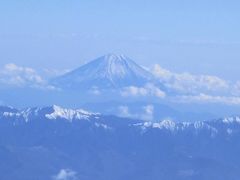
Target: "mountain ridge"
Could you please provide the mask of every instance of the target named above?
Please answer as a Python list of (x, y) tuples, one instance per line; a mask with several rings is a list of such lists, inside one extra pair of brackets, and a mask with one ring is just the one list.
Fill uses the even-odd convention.
[[(0, 108), (0, 178), (6, 180), (31, 180), (36, 178), (48, 180), (53, 180), (56, 174), (63, 171), (68, 172), (74, 172), (74, 179), (94, 180), (95, 179), (104, 180), (109, 179), (120, 180), (124, 179), (129, 180), (135, 179), (142, 180), (152, 179), (191, 180), (209, 180), (214, 179), (223, 180), (228, 179), (235, 180), (239, 179), (240, 159), (238, 155), (240, 148), (239, 140), (240, 136), (240, 117), (223, 118), (211, 121), (197, 122), (176, 122), (169, 120), (165, 120), (158, 122), (136, 120), (111, 116), (97, 115), (81, 110), (68, 109), (57, 106), (50, 106), (39, 108), (27, 108), (22, 110), (18, 110), (11, 108)], [(88, 115), (86, 120), (85, 116), (78, 116), (77, 113)]]
[[(53, 105), (52, 106), (44, 107), (27, 108), (22, 110), (18, 110), (16, 109), (3, 106), (0, 107), (0, 118), (13, 119), (17, 120), (21, 119), (24, 122), (28, 122), (33, 119), (38, 119), (55, 120), (59, 120), (61, 119), (70, 122), (78, 120), (85, 120), (89, 121), (94, 120), (93, 122), (97, 121), (101, 122), (102, 120), (109, 119), (122, 119), (126, 124), (126, 126), (137, 127), (144, 130), (149, 129), (157, 129), (161, 130), (163, 129), (171, 131), (177, 130), (176, 131), (182, 130), (183, 131), (187, 129), (192, 128), (196, 130), (199, 129), (209, 129), (217, 131), (217, 127), (221, 124), (221, 127), (225, 127), (239, 124), (240, 127), (240, 116), (235, 116), (222, 118), (213, 120), (199, 121), (187, 121), (179, 122), (171, 120), (166, 119), (158, 122), (139, 119), (123, 118), (113, 115), (102, 115), (104, 114), (90, 112), (82, 109), (70, 109), (59, 107), (61, 106)], [(228, 131), (229, 129), (225, 130)], [(109, 123), (112, 124), (112, 122)]]

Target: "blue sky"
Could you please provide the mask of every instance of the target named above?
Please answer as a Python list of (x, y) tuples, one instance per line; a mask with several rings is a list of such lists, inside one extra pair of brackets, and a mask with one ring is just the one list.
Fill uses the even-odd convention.
[(44, 0), (40, 1), (34, 0), (9, 0), (0, 2), (0, 66), (11, 62), (19, 65), (31, 67), (36, 69), (43, 68), (48, 68), (65, 69), (77, 67), (86, 61), (110, 52), (126, 54), (139, 63), (148, 66), (157, 63), (163, 67), (176, 72), (187, 72), (199, 74), (210, 74), (219, 76), (225, 79), (238, 80), (239, 75), (240, 55), (239, 51), (240, 45), (240, 38), (239, 34), (240, 30), (240, 14), (239, 10), (240, 2), (236, 0), (227, 1), (215, 0), (208, 1), (172, 0), (165, 1), (159, 0), (140, 1), (134, 0), (124, 0), (120, 1), (106, 0), (97, 1), (65, 0)]

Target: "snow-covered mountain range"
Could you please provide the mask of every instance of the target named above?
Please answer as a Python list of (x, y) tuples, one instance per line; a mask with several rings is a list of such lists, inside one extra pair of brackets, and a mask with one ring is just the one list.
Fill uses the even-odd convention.
[[(165, 130), (176, 133), (180, 131), (186, 131), (190, 130), (198, 132), (196, 131), (206, 130), (215, 134), (220, 133), (224, 133), (231, 134), (236, 132), (240, 133), (240, 117), (237, 116), (220, 119), (217, 120), (184, 122), (178, 122), (171, 120), (166, 119), (158, 122), (146, 121), (138, 119), (121, 118), (116, 116), (103, 115), (99, 113), (94, 113), (81, 109), (67, 109), (56, 105), (52, 105), (54, 106), (39, 108), (30, 108), (19, 110), (9, 107), (0, 107), (0, 119), (8, 119), (14, 122), (20, 122), (25, 123), (36, 120), (59, 120), (63, 120), (67, 122), (82, 121), (87, 121), (93, 124), (97, 122), (101, 123), (105, 122), (111, 125), (113, 120), (108, 119), (121, 119), (121, 123), (125, 123), (126, 127), (129, 127), (143, 130), (154, 129)], [(118, 124), (114, 124), (117, 126), (110, 128), (118, 128)]]
[(209, 121), (183, 122), (177, 122), (169, 120), (165, 120), (158, 122), (144, 121), (136, 119), (120, 118), (116, 116), (108, 116), (79, 109), (68, 109), (57, 106), (39, 108), (30, 108), (19, 110), (9, 107), (0, 107), (0, 177), (5, 180), (24, 180), (38, 179), (53, 180), (56, 175), (69, 173), (71, 178), (77, 180), (92, 180), (96, 179), (103, 180), (110, 179), (119, 180), (123, 179), (130, 180), (135, 179), (144, 180), (148, 179), (197, 180), (210, 180), (214, 179), (223, 180), (227, 179), (238, 180), (240, 173), (240, 159), (238, 155), (240, 148), (239, 137), (240, 139), (240, 117), (232, 117)]
[(38, 108), (28, 108), (23, 110), (19, 110), (9, 107), (1, 107), (0, 110), (0, 117), (5, 118), (13, 118), (17, 120), (20, 119), (25, 120), (23, 121), (28, 122), (31, 118), (35, 118), (37, 117), (42, 118), (46, 118), (52, 120), (60, 119), (64, 119), (69, 121), (78, 120), (84, 120), (82, 119), (88, 120), (92, 118), (96, 118), (101, 114), (87, 112), (87, 111), (80, 109), (75, 110), (71, 109), (65, 109), (55, 105), (54, 105), (50, 107)]

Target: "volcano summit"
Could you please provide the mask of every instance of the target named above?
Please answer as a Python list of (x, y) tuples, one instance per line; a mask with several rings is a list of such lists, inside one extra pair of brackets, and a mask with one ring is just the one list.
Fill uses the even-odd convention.
[(81, 90), (96, 87), (100, 89), (117, 89), (129, 86), (142, 86), (149, 82), (153, 80), (153, 75), (142, 67), (137, 64), (129, 58), (123, 55), (109, 54), (98, 58), (62, 76), (56, 78), (51, 82), (56, 86), (65, 89)]

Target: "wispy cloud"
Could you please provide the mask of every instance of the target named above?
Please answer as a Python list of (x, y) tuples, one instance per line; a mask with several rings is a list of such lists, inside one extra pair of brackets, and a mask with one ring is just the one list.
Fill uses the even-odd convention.
[(125, 97), (132, 96), (138, 97), (145, 96), (154, 96), (160, 98), (164, 98), (166, 95), (164, 91), (163, 91), (159, 88), (153, 84), (149, 83), (142, 87), (132, 86), (126, 87), (122, 90), (121, 95)]
[(61, 169), (58, 173), (57, 175), (53, 176), (53, 180), (75, 180), (79, 179), (77, 177), (77, 173), (74, 171), (70, 169)]
[(200, 93), (202, 94), (196, 95), (188, 95), (178, 96), (171, 99), (175, 102), (188, 103), (213, 103), (229, 105), (240, 105), (240, 97), (232, 96), (214, 96), (206, 94)]
[(62, 69), (64, 70), (54, 69), (44, 68), (43, 71), (43, 76), (46, 77), (51, 77), (49, 78), (60, 76), (60, 75), (64, 75), (64, 74), (69, 72), (72, 70), (68, 69)]
[(99, 95), (101, 95), (101, 91), (97, 86), (93, 86), (89, 91), (90, 94), (98, 96)]
[(232, 90), (232, 94), (236, 96), (240, 96), (240, 81), (237, 81), (233, 86)]
[(177, 40), (165, 39), (156, 39), (155, 37), (147, 36), (136, 36), (132, 38), (137, 42), (144, 43), (146, 43), (156, 45), (169, 45), (186, 46), (209, 46), (213, 47), (218, 46), (238, 46), (240, 45), (240, 41), (226, 41), (222, 40), (215, 41), (217, 40), (203, 39), (182, 39)]

